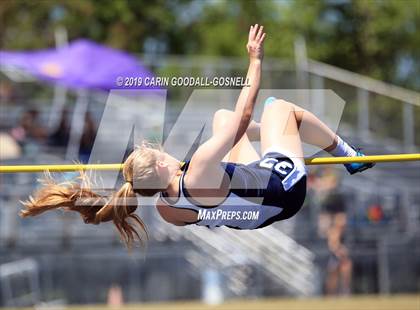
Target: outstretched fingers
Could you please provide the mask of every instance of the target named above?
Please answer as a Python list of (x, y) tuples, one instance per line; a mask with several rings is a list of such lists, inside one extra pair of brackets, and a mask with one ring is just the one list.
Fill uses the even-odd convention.
[(264, 31), (264, 27), (257, 24), (254, 25), (250, 27), (250, 28), (248, 41), (246, 47), (249, 54), (252, 59), (262, 59), (263, 55), (263, 45), (266, 35)]
[(266, 33), (264, 33), (264, 27), (257, 24), (250, 26), (249, 37), (249, 42), (256, 42), (260, 44), (263, 43), (266, 35)]
[(258, 24), (255, 24), (253, 27), (252, 24), (250, 29), (249, 36), (249, 41), (251, 41), (255, 40), (255, 39), (257, 32), (258, 28)]
[(256, 41), (260, 41), (261, 38), (263, 34), (263, 28), (265, 27), (261, 26), (260, 26), (256, 35), (255, 39)]
[(259, 44), (262, 44), (263, 43), (266, 36), (266, 32), (265, 34), (264, 32), (258, 41)]

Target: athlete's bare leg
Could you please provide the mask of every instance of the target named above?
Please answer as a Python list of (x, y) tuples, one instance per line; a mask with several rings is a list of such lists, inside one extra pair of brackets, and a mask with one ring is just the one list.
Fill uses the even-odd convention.
[(312, 113), (294, 104), (290, 103), (294, 106), (296, 118), (298, 122), (299, 132), (303, 141), (312, 145), (318, 146), (319, 148), (324, 150), (328, 152), (334, 149), (337, 145), (337, 135), (323, 122)]
[[(255, 149), (250, 142), (261, 140), (262, 126), (263, 119), (271, 120), (268, 122), (273, 125), (273, 129), (269, 130), (271, 125), (265, 126), (266, 137), (270, 136), (269, 141), (280, 139), (279, 136), (284, 136), (279, 146), (288, 148), (288, 141), (292, 139), (292, 148), (296, 149), (300, 149), (297, 153), (301, 156), (301, 142), (300, 139), (305, 142), (316, 146), (327, 151), (333, 150), (337, 144), (337, 135), (324, 123), (312, 113), (292, 103), (282, 100), (275, 100), (264, 108), (263, 116), (260, 123), (253, 121), (250, 124), (246, 134), (243, 138), (223, 160), (242, 163), (248, 163), (259, 159), (259, 156)], [(225, 123), (229, 121), (232, 111), (223, 109), (216, 112), (213, 123), (213, 130), (222, 130)], [(293, 138), (293, 134), (284, 134), (294, 126), (293, 121), (297, 126), (300, 138), (298, 142), (299, 146), (295, 146), (297, 137)], [(271, 142), (267, 142), (268, 146), (263, 143), (261, 147), (263, 154), (265, 149), (269, 146)], [(292, 125), (287, 123), (292, 121)], [(274, 104), (275, 108), (271, 108)]]
[[(290, 110), (290, 105), (293, 109), (295, 118), (297, 122), (298, 127), (301, 140), (309, 144), (317, 146), (322, 149), (328, 152), (334, 149), (337, 145), (337, 135), (324, 123), (312, 113), (292, 103), (282, 100), (277, 100), (267, 105), (280, 104), (286, 107), (286, 110)], [(253, 130), (255, 139), (259, 140), (257, 135), (258, 131), (257, 128), (261, 128), (261, 124), (256, 122), (253, 126)]]
[(261, 139), (261, 148), (262, 154), (266, 153), (267, 149), (273, 147), (286, 151), (289, 153), (288, 155), (293, 157), (303, 162), (303, 154), (301, 141), (298, 128), (298, 124), (295, 107), (287, 102), (282, 100), (277, 100), (265, 106), (262, 114), (260, 131)]
[[(246, 133), (236, 145), (232, 149), (230, 153), (225, 156), (224, 161), (247, 164), (260, 159), (260, 157), (258, 153), (253, 146), (250, 141), (258, 140), (260, 127), (255, 121), (251, 121), (251, 122)], [(233, 114), (233, 111), (222, 109), (216, 112), (213, 119), (213, 133), (219, 131), (223, 131), (226, 123), (229, 122)]]

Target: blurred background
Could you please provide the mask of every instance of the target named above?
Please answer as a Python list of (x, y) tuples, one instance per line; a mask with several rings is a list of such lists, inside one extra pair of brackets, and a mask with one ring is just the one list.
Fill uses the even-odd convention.
[[(240, 76), (246, 73), (247, 63), (245, 46), (249, 24), (263, 24), (267, 32), (262, 88), (283, 89), (331, 89), (345, 100), (346, 104), (338, 132), (369, 154), (420, 152), (420, 38), (418, 31), (420, 20), (420, 3), (416, 0), (360, 0), (232, 1), (202, 0), (115, 1), (73, 0), (40, 1), (2, 0), (0, 7), (0, 165), (88, 162), (109, 91), (114, 88), (116, 76)], [(420, 163), (390, 163), (378, 165), (370, 172), (348, 178), (341, 166), (309, 167), (308, 195), (303, 209), (293, 218), (256, 231), (242, 231), (193, 227), (181, 228), (165, 224), (151, 208), (141, 211), (150, 232), (149, 247), (128, 254), (111, 225), (90, 226), (83, 223), (77, 215), (57, 212), (34, 219), (19, 219), (20, 204), (37, 186), (36, 181), (42, 174), (0, 174), (0, 305), (4, 307), (79, 304), (107, 304), (117, 306), (125, 303), (164, 302), (194, 300), (209, 304), (244, 298), (303, 297), (416, 294), (420, 292)], [(172, 126), (193, 88), (168, 88), (169, 101), (165, 113), (165, 130)], [(327, 112), (321, 102), (315, 102), (312, 111), (320, 117)], [(149, 124), (148, 138), (157, 137), (152, 119)], [(64, 180), (73, 174), (62, 174)]]

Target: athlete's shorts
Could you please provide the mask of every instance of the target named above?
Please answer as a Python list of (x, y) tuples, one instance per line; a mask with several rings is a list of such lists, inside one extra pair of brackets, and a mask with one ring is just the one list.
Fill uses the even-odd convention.
[(258, 163), (258, 167), (267, 167), (272, 166), (272, 175), (268, 184), (267, 191), (262, 204), (281, 207), (284, 210), (279, 214), (271, 218), (262, 224), (259, 228), (267, 226), (278, 221), (287, 219), (295, 215), (301, 208), (304, 202), (306, 194), (306, 169), (302, 159), (297, 158), (288, 152), (274, 147), (266, 150), (263, 157)]
[[(307, 174), (303, 159), (297, 157), (291, 153), (287, 151), (283, 150), (278, 147), (271, 147), (266, 149), (261, 160), (261, 161), (265, 161), (270, 162), (269, 158), (277, 159), (281, 163), (280, 159), (284, 159), (286, 161), (281, 165), (279, 166), (278, 173), (282, 179), (282, 183), (286, 192), (290, 189), (303, 177)], [(276, 172), (276, 170), (273, 171)]]

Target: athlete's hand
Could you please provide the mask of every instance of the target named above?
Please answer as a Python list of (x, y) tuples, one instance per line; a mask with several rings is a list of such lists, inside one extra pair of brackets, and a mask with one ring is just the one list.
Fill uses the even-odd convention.
[(262, 60), (263, 56), (263, 45), (266, 34), (266, 33), (263, 32), (263, 26), (259, 26), (258, 24), (254, 24), (256, 25), (250, 27), (248, 42), (246, 46), (249, 56), (251, 60), (256, 60), (254, 59)]

